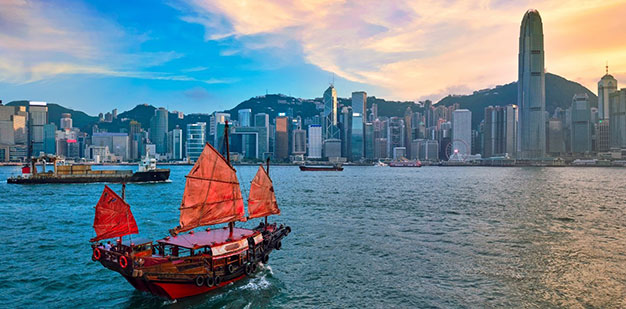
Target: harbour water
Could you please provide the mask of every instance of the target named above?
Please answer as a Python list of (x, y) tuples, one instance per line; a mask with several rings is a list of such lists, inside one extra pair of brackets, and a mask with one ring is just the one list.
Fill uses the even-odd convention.
[[(540, 168), (426, 167), (420, 168), (348, 167), (342, 172), (301, 172), (294, 166), (277, 166), (270, 169), (282, 214), (271, 219), (290, 225), (293, 231), (283, 242), (283, 249), (272, 254), (269, 264), (255, 275), (212, 293), (183, 300), (167, 301), (135, 290), (119, 275), (91, 261), (90, 238), (94, 236), (92, 226), (95, 206), (104, 184), (7, 185), (4, 179), (19, 172), (19, 167), (0, 167), (0, 258), (0, 307), (106, 307), (131, 308), (172, 307), (176, 308), (347, 307), (626, 307), (626, 168)], [(191, 166), (172, 166), (171, 183), (127, 185), (126, 196), (139, 226), (140, 235), (155, 239), (167, 236), (167, 230), (177, 225), (185, 175)], [(241, 183), (247, 188), (256, 170), (254, 166), (238, 166)], [(237, 225), (253, 226), (259, 219)], [(122, 185), (110, 185), (118, 193)]]

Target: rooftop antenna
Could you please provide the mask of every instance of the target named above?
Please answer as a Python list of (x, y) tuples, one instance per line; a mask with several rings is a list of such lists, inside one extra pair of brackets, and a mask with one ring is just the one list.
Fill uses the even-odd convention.
[(608, 59), (606, 62), (606, 73), (608, 76)]

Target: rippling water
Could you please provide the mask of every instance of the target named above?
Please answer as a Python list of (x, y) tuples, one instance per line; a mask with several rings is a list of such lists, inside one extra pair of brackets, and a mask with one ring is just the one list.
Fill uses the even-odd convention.
[[(119, 275), (91, 261), (89, 239), (94, 236), (92, 225), (95, 205), (103, 188), (102, 184), (56, 185), (10, 185), (0, 182), (0, 307), (164, 307), (187, 308), (220, 307), (490, 307), (626, 307), (626, 169), (594, 168), (520, 168), (438, 167), (410, 168), (346, 167), (343, 172), (299, 172), (297, 167), (276, 167), (270, 170), (283, 215), (274, 219), (291, 226), (293, 231), (283, 242), (283, 250), (273, 252), (269, 264), (252, 278), (242, 280), (216, 292), (173, 302), (136, 291)], [(172, 167), (171, 184), (128, 184), (126, 194), (143, 237), (161, 238), (178, 223), (178, 209), (189, 165)], [(257, 168), (240, 166), (240, 182), (248, 185)], [(19, 172), (19, 167), (0, 167), (0, 180)], [(238, 225), (255, 226), (258, 220)], [(119, 193), (121, 185), (111, 185)]]

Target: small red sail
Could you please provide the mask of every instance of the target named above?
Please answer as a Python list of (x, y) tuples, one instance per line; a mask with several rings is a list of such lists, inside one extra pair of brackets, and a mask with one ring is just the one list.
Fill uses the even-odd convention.
[(254, 218), (263, 217), (271, 215), (277, 215), (281, 213), (278, 207), (276, 197), (274, 191), (272, 182), (264, 168), (260, 166), (251, 184), (250, 192), (248, 200), (248, 206), (249, 218)]
[(193, 229), (200, 226), (211, 225), (236, 221), (246, 221), (244, 211), (243, 201), (239, 184), (235, 171), (221, 154), (214, 149), (211, 145), (207, 143), (195, 164), (187, 176), (185, 189), (180, 209), (180, 225), (170, 233), (175, 234)]
[(102, 239), (113, 238), (138, 233), (138, 228), (129, 206), (126, 202), (111, 189), (106, 184), (104, 190), (97, 204), (93, 226), (97, 236), (90, 241), (98, 241)]

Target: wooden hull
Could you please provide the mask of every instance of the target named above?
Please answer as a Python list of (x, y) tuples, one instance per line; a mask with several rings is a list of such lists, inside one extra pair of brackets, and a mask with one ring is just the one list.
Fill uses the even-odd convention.
[[(218, 256), (213, 256), (209, 254), (199, 254), (185, 257), (153, 256), (134, 257), (114, 250), (107, 250), (97, 247), (101, 253), (98, 257), (92, 256), (92, 259), (96, 260), (108, 269), (118, 272), (136, 289), (169, 299), (184, 298), (209, 292), (220, 288), (251, 275), (255, 272), (259, 264), (268, 262), (270, 253), (274, 250), (280, 250), (282, 238), (288, 235), (291, 229), (282, 225), (278, 227), (274, 224), (266, 226), (261, 225), (253, 230), (261, 233), (263, 241), (255, 242), (252, 238), (242, 240), (247, 242), (244, 249)], [(121, 262), (120, 260), (128, 260), (127, 264)], [(227, 246), (231, 243), (224, 243), (223, 246)], [(95, 252), (96, 247), (92, 246)]]
[(343, 171), (343, 167), (333, 166), (299, 166), (299, 169), (302, 171)]

